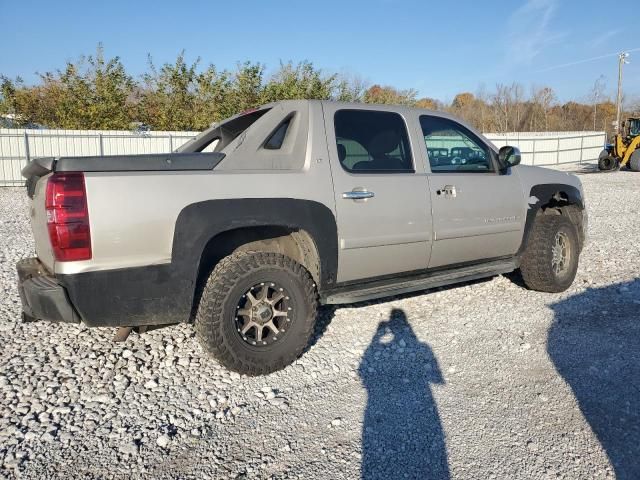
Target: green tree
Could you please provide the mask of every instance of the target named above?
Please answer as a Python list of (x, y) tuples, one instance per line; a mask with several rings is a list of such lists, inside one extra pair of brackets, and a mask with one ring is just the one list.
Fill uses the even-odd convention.
[(148, 60), (149, 72), (142, 75), (143, 86), (139, 94), (139, 102), (137, 106), (137, 119), (157, 130), (190, 130), (194, 128), (195, 93), (194, 88), (200, 58), (191, 64), (186, 63), (183, 50), (178, 56), (174, 64), (165, 63), (158, 70), (149, 54)]
[(134, 84), (118, 57), (105, 60), (103, 48), (99, 45), (95, 55), (80, 59), (77, 63), (68, 62), (64, 71), (48, 72), (41, 76), (43, 87), (42, 95), (49, 98), (47, 103), (54, 107), (53, 115), (45, 115), (43, 111), (40, 116), (55, 127), (77, 129), (121, 129), (128, 128), (130, 120), (128, 99), (133, 90)]
[(56, 128), (79, 129), (115, 129), (128, 127), (130, 119), (128, 99), (134, 89), (134, 82), (126, 72), (118, 57), (105, 60), (103, 48), (99, 44), (95, 56), (83, 57), (76, 63), (68, 62), (65, 69), (40, 75), (40, 84), (29, 88), (20, 80), (13, 82), (3, 77), (2, 82), (2, 109), (15, 114), (17, 122), (22, 124), (37, 123)]
[(210, 65), (205, 71), (198, 74), (195, 79), (195, 98), (193, 116), (193, 130), (202, 130), (208, 127), (212, 122), (221, 120), (234, 114), (229, 105), (228, 97), (232, 87), (232, 83), (231, 74), (226, 70), (218, 72), (214, 65)]
[(362, 102), (367, 88), (366, 84), (359, 76), (342, 76), (338, 75), (336, 78), (336, 83), (332, 97), (333, 100), (347, 102)]
[(232, 75), (231, 86), (226, 97), (225, 106), (225, 113), (224, 118), (261, 105), (262, 103), (263, 89), (264, 65), (257, 63), (246, 62), (237, 65), (236, 70)]
[(150, 57), (147, 72), (133, 80), (117, 57), (106, 59), (102, 45), (98, 46), (95, 54), (66, 64), (63, 69), (41, 74), (35, 85), (26, 85), (20, 78), (12, 79), (0, 75), (0, 115), (10, 115), (17, 124), (27, 125), (35, 123), (55, 128), (94, 129), (128, 129), (137, 121), (159, 130), (202, 130), (212, 123), (269, 102), (288, 99), (326, 99), (353, 102), (408, 105), (423, 108), (450, 111), (483, 131), (566, 130), (593, 128), (594, 120), (597, 128), (611, 130), (611, 122), (615, 116), (615, 107), (604, 95), (604, 87), (596, 85), (599, 93), (590, 104), (575, 102), (558, 103), (553, 90), (549, 87), (533, 88), (527, 96), (521, 84), (498, 84), (492, 92), (481, 86), (475, 94), (467, 92), (459, 93), (448, 107), (434, 98), (417, 98), (417, 91), (413, 89), (402, 90), (377, 84), (369, 86), (357, 76), (339, 75), (316, 68), (310, 61), (280, 63), (275, 72), (267, 77), (264, 64), (250, 62), (240, 63), (232, 70), (219, 70), (213, 63), (203, 68), (199, 58), (192, 62), (187, 61), (183, 50), (174, 61), (156, 68)]
[(262, 95), (262, 100), (266, 103), (280, 100), (293, 99), (330, 99), (336, 87), (337, 74), (325, 76), (321, 70), (315, 68), (311, 62), (305, 61), (295, 65), (291, 62), (285, 63), (281, 63), (279, 70), (274, 73), (264, 87)]
[[(9, 114), (15, 114), (16, 110), (15, 102), (16, 88), (15, 82), (8, 78), (4, 76), (0, 76), (0, 114), (4, 115)], [(21, 81), (18, 78), (17, 81)]]

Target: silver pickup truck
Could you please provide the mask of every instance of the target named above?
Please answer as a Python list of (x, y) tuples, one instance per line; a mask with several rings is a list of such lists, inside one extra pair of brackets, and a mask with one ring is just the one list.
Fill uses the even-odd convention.
[(324, 101), (283, 101), (248, 111), (213, 126), (171, 154), (125, 156), (42, 158), (24, 167), (37, 256), (17, 263), (24, 321), (41, 320), (120, 328), (121, 332), (183, 322), (194, 324), (203, 348), (230, 369), (251, 375), (265, 374), (283, 368), (301, 355), (313, 330), (318, 304), (353, 303), (487, 277), (519, 269), (525, 284), (536, 291), (559, 292), (569, 287), (575, 276), (588, 222), (579, 178), (566, 173), (520, 165), (519, 150), (508, 146), (498, 150), (474, 129), (444, 113), (404, 107), (339, 103)]

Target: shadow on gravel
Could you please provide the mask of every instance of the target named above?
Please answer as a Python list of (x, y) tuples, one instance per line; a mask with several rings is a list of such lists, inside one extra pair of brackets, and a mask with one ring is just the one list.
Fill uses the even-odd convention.
[(556, 316), (548, 334), (548, 352), (557, 370), (572, 389), (582, 412), (606, 452), (618, 479), (640, 479), (640, 278), (633, 281), (597, 289), (592, 289), (552, 305)]
[(449, 473), (445, 439), (436, 404), (429, 385), (444, 383), (437, 361), (429, 346), (418, 340), (407, 320), (406, 314), (401, 309), (393, 309), (389, 319), (380, 323), (372, 341), (366, 350), (359, 368), (359, 374), (367, 391), (368, 398), (364, 419), (362, 438), (363, 455), (361, 471), (363, 480), (378, 479), (449, 479)]
[(438, 292), (488, 282), (496, 277), (487, 277), (466, 282), (443, 286), (432, 289), (424, 290), (402, 294), (394, 296), (342, 305), (323, 305), (319, 307), (315, 326), (309, 341), (303, 352), (304, 353), (308, 352), (321, 339), (334, 318), (336, 311), (342, 308), (357, 308), (366, 306), (383, 304), (388, 302), (426, 295), (432, 294)]
[(325, 305), (327, 306), (322, 306), (318, 309), (316, 322), (310, 339), (304, 350), (304, 353), (308, 352), (323, 336), (335, 315), (336, 307), (335, 305)]

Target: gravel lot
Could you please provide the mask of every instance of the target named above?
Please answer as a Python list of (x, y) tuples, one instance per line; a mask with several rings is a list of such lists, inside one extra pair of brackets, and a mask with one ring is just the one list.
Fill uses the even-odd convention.
[(515, 278), (499, 277), (486, 281), (363, 305), (324, 310), (313, 346), (297, 363), (269, 377), (247, 378), (227, 372), (203, 354), (190, 327), (184, 325), (132, 336), (123, 344), (113, 344), (113, 329), (88, 329), (74, 325), (22, 324), (14, 270), (16, 260), (34, 253), (26, 212), (27, 200), (22, 190), (0, 188), (0, 478), (359, 478), (571, 478), (640, 478), (640, 253), (640, 175), (629, 172), (602, 174), (582, 171), (590, 216), (590, 235), (573, 288), (562, 294), (545, 294), (524, 290)]

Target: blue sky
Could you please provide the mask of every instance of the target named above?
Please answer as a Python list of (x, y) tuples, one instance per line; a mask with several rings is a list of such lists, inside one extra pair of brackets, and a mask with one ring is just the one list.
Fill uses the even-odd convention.
[[(120, 56), (129, 71), (137, 75), (145, 69), (148, 52), (157, 64), (172, 60), (184, 48), (188, 59), (202, 58), (203, 63), (212, 63), (222, 68), (233, 68), (238, 61), (259, 61), (274, 69), (281, 60), (309, 60), (322, 69), (360, 75), (367, 82), (417, 89), (421, 95), (450, 100), (460, 91), (475, 92), (482, 83), (490, 92), (497, 82), (547, 85), (554, 88), (560, 100), (586, 100), (596, 78), (605, 75), (608, 94), (614, 96), (617, 77), (617, 58), (612, 56), (563, 68), (559, 65), (640, 47), (637, 17), (637, 0), (617, 0), (614, 11), (610, 2), (603, 0), (539, 0), (455, 1), (371, 0), (367, 1), (329, 0), (311, 2), (270, 0), (203, 1), (112, 1), (107, 2), (0, 0), (0, 31), (4, 41), (0, 61), (0, 73), (12, 77), (20, 74), (27, 82), (36, 82), (35, 72), (53, 71), (82, 54), (93, 53), (98, 42), (103, 42), (107, 56)], [(625, 87), (630, 96), (640, 98), (640, 53), (639, 49), (625, 68)]]

